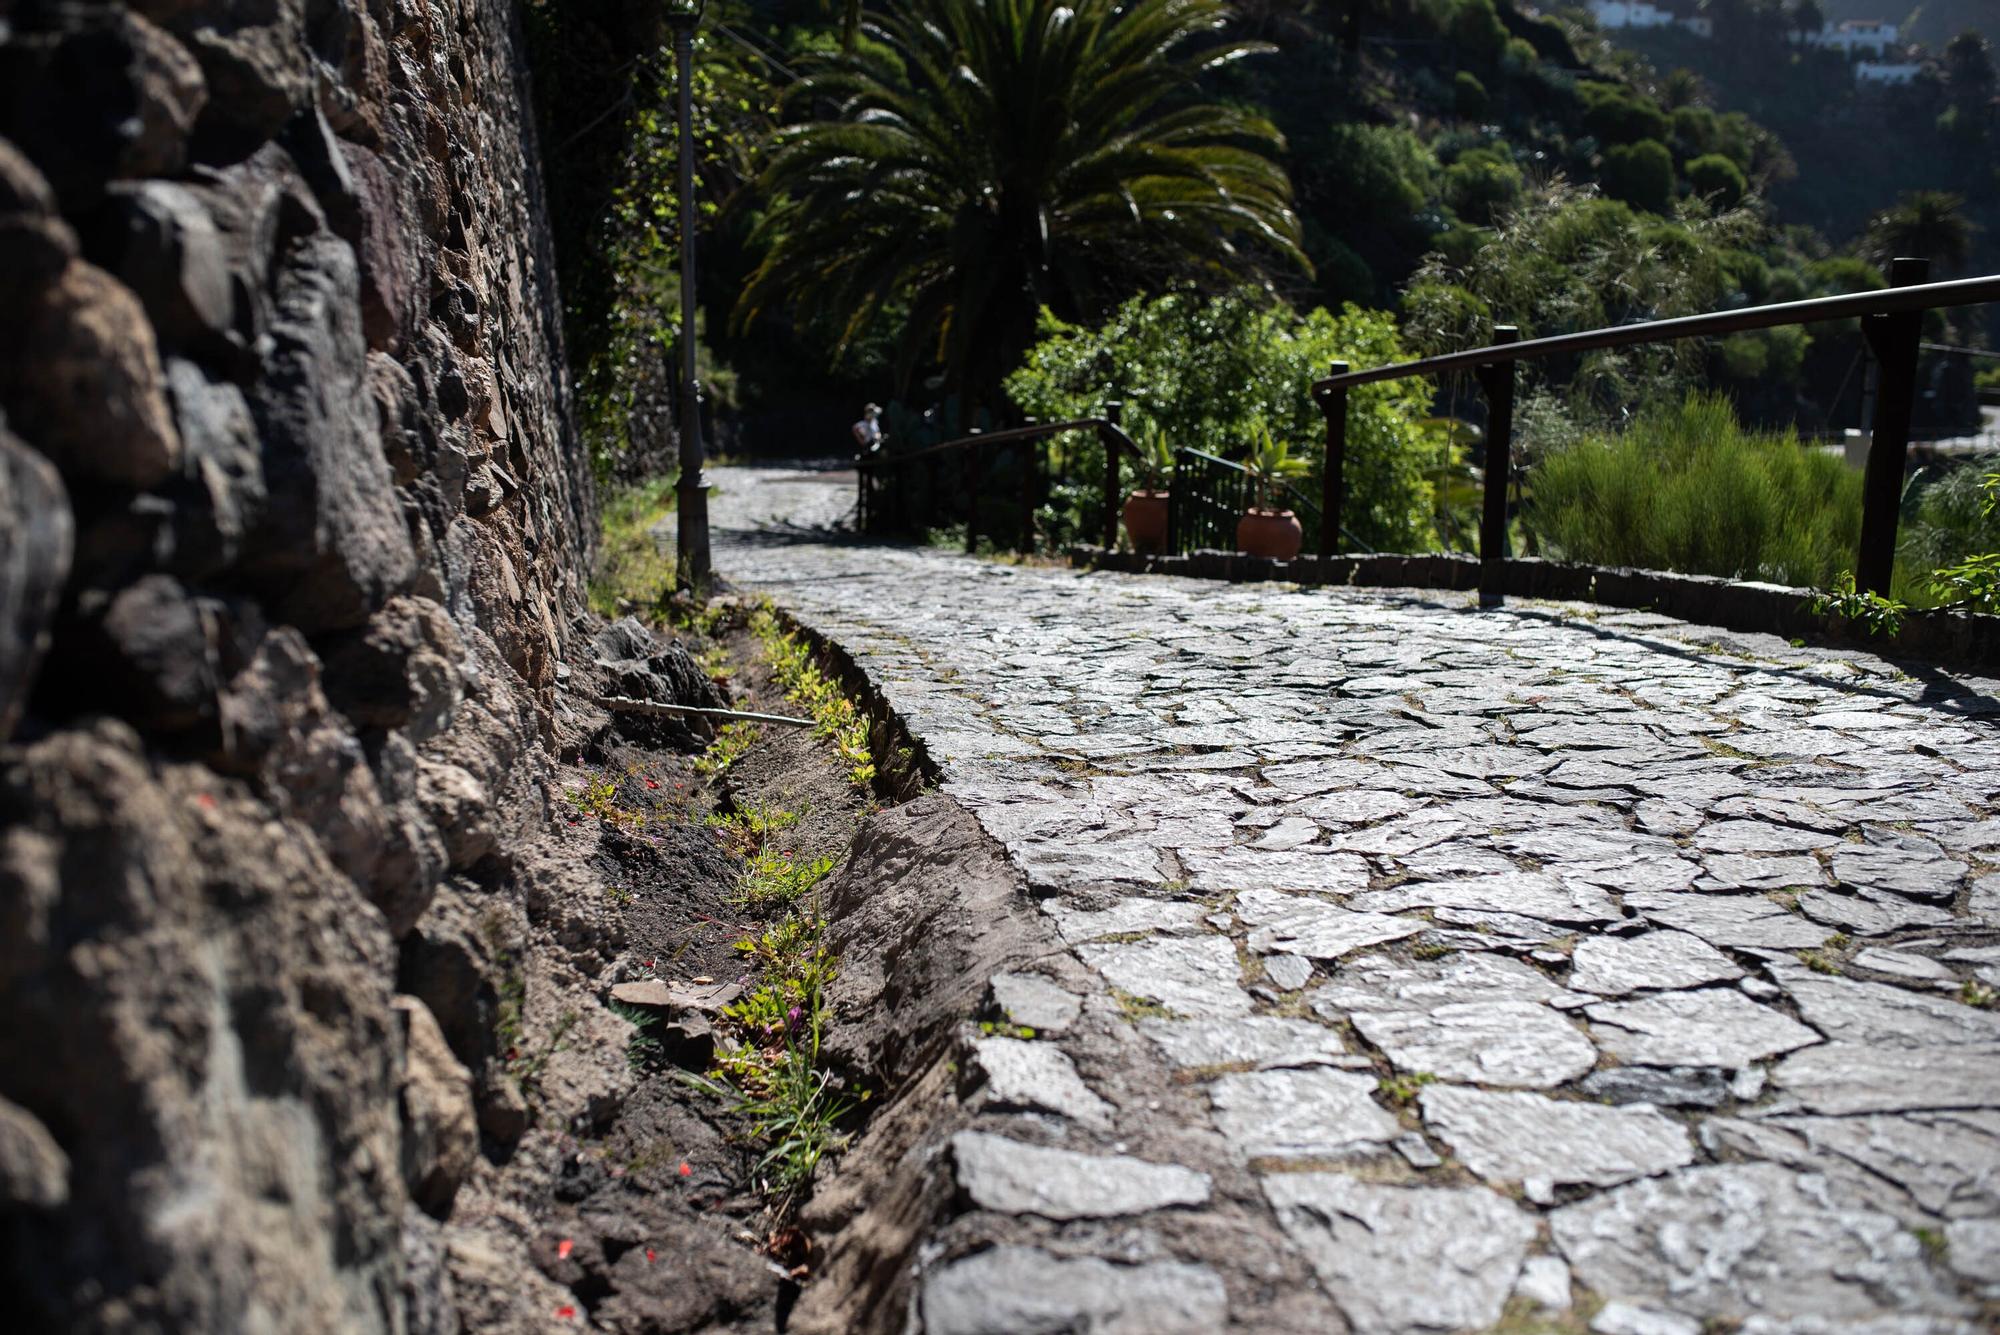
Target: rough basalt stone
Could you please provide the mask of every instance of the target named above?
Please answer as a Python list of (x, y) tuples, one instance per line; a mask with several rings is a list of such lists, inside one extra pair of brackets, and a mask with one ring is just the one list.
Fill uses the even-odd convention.
[(0, 743), (11, 735), (47, 649), (61, 592), (69, 572), (73, 534), (68, 498), (55, 469), (0, 426)]

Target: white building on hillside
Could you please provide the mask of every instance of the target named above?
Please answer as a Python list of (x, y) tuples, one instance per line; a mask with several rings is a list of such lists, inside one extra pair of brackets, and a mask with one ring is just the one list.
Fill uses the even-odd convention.
[(1882, 20), (1849, 20), (1838, 24), (1827, 23), (1819, 33), (1806, 35), (1808, 44), (1837, 50), (1849, 56), (1865, 53), (1880, 57), (1898, 49), (1900, 40), (1898, 24)]
[(1599, 27), (1606, 29), (1651, 28), (1671, 26), (1675, 21), (1675, 15), (1656, 6), (1648, 0), (1591, 0), (1590, 9)]
[(1856, 63), (1854, 73), (1857, 82), (1888, 86), (1904, 85), (1914, 82), (1923, 67), (1921, 63), (1904, 61), (1886, 62), (1864, 60)]
[(1702, 37), (1711, 37), (1713, 33), (1712, 21), (1705, 17), (1681, 12), (1689, 7), (1684, 4), (1676, 6), (1669, 0), (1664, 4), (1646, 0), (1590, 0), (1589, 8), (1599, 27), (1606, 30), (1627, 29), (1651, 29), (1680, 26)]

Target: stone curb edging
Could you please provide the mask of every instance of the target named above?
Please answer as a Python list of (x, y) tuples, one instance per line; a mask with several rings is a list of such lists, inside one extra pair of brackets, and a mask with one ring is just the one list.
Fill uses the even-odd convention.
[[(1514, 557), (1503, 564), (1503, 592), (1508, 596), (1556, 601), (1577, 601), (1646, 610), (1700, 624), (1867, 649), (1874, 653), (1983, 670), (2000, 669), (2000, 617), (1957, 611), (1910, 611), (1897, 635), (1868, 636), (1842, 618), (1814, 613), (1809, 606), (1817, 591), (1766, 583)], [(1078, 545), (1070, 550), (1071, 565), (1086, 569), (1243, 582), (1286, 581), (1308, 586), (1392, 587), (1473, 592), (1478, 589), (1481, 561), (1461, 554), (1303, 556), (1287, 562), (1210, 549), (1177, 556), (1139, 554)]]

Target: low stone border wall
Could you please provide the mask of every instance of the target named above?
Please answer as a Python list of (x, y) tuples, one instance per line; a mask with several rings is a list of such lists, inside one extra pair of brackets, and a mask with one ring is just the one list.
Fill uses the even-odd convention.
[[(1842, 619), (1810, 611), (1815, 591), (1766, 583), (1515, 557), (1503, 565), (1503, 593), (1513, 597), (1593, 603), (1647, 610), (1699, 624), (1863, 648), (1888, 657), (1902, 656), (1986, 671), (2000, 670), (2000, 617), (1953, 611), (1910, 612), (1895, 636), (1871, 636)], [(1090, 569), (1247, 582), (1286, 581), (1301, 584), (1477, 591), (1481, 564), (1476, 557), (1455, 554), (1304, 556), (1288, 562), (1208, 549), (1181, 556), (1148, 555), (1081, 546), (1071, 549), (1071, 564)]]

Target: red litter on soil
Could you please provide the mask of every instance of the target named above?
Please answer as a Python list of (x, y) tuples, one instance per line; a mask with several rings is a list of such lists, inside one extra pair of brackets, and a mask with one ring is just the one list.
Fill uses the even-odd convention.
[(679, 1175), (683, 1177), (691, 1176), (692, 1171), (691, 1166), (688, 1162), (684, 1161), (679, 1166)]
[(567, 1259), (573, 1250), (574, 1246), (573, 1240), (565, 1238), (559, 1241), (557, 1248), (558, 1259)]

